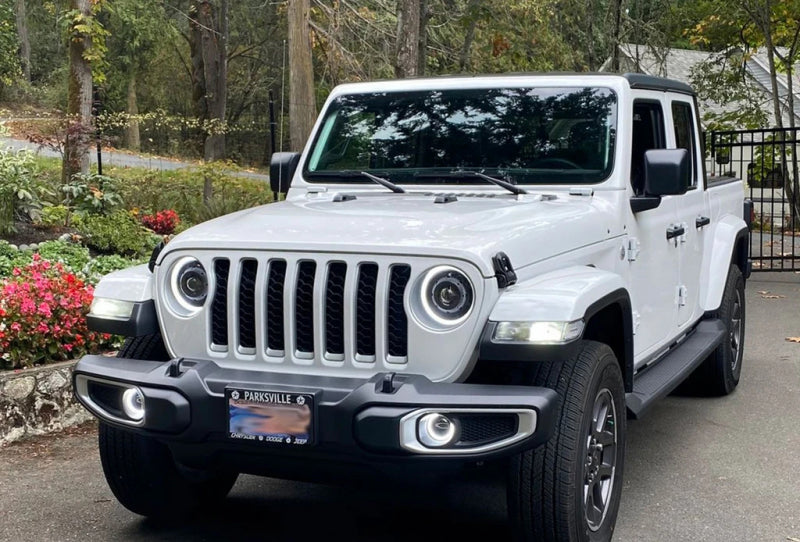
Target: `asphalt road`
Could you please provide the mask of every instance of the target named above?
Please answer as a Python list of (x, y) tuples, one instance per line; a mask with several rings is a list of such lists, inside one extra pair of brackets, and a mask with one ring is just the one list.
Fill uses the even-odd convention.
[[(800, 344), (785, 341), (785, 337), (800, 336), (800, 274), (757, 274), (748, 284), (747, 332), (742, 380), (736, 392), (725, 399), (704, 399), (672, 396), (663, 401), (643, 420), (629, 423), (624, 492), (615, 541), (800, 541), (800, 485), (798, 481), (800, 446)], [(365, 489), (354, 486), (340, 488), (242, 476), (226, 501), (217, 511), (186, 519), (181, 527), (159, 525), (129, 513), (114, 500), (103, 479), (95, 446), (94, 428), (90, 426), (66, 434), (27, 441), (0, 450), (0, 540), (270, 540), (279, 541), (320, 540), (379, 541), (430, 540), (506, 540), (504, 489), (487, 481), (414, 489)]]

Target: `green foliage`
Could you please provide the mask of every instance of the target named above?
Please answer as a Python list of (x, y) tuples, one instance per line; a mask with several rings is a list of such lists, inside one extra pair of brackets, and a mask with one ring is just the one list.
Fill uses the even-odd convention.
[(711, 56), (707, 61), (700, 63), (693, 68), (691, 74), (691, 82), (701, 101), (708, 101), (723, 105), (723, 109), (719, 112), (708, 110), (703, 111), (703, 124), (707, 130), (755, 129), (765, 126), (768, 118), (765, 108), (764, 97), (760, 90), (749, 80), (743, 68), (744, 57), (740, 53), (734, 52), (730, 54), (719, 54)]
[(100, 20), (98, 16), (106, 3), (102, 0), (91, 1), (91, 9), (89, 14), (85, 14), (76, 9), (65, 11), (61, 20), (65, 28), (68, 39), (74, 42), (86, 40), (88, 45), (82, 52), (83, 59), (92, 67), (92, 78), (95, 83), (103, 83), (105, 79), (105, 72), (109, 64), (106, 58), (107, 48), (105, 41), (109, 34)]
[(108, 176), (89, 173), (91, 174), (78, 174), (73, 177), (70, 182), (62, 186), (65, 197), (64, 203), (69, 210), (81, 213), (107, 213), (122, 205), (123, 201), (118, 192), (116, 180)]
[(32, 153), (25, 151), (0, 150), (0, 234), (14, 232), (14, 218), (36, 219), (42, 204), (42, 199), (48, 192), (47, 188), (39, 181)]
[(66, 225), (69, 218), (69, 224), (73, 226), (78, 227), (82, 222), (82, 216), (78, 214), (72, 214), (66, 205), (50, 205), (42, 208), (40, 214), (37, 224), (41, 226), (52, 228), (61, 227)]
[(111, 255), (101, 255), (91, 260), (82, 268), (81, 272), (88, 282), (95, 284), (105, 275), (109, 273), (143, 263), (149, 258), (130, 259), (116, 254)]
[(58, 262), (64, 265), (67, 270), (74, 272), (80, 272), (91, 260), (90, 254), (87, 248), (77, 244), (65, 241), (57, 240), (41, 242), (38, 248), (38, 252), (41, 257), (54, 263)]
[(20, 63), (17, 54), (18, 45), (16, 31), (14, 11), (11, 2), (2, 2), (0, 5), (0, 91), (5, 86), (9, 86), (21, 73)]
[(161, 238), (150, 233), (134, 218), (128, 212), (120, 210), (107, 215), (87, 215), (79, 230), (84, 237), (86, 245), (102, 254), (115, 254), (129, 256), (142, 256), (149, 255)]
[(10, 276), (14, 268), (24, 266), (31, 262), (33, 252), (29, 250), (23, 251), (14, 247), (4, 240), (0, 240), (0, 279)]
[[(151, 212), (168, 209), (174, 209), (181, 218), (182, 224), (188, 225), (204, 221), (210, 216), (217, 216), (222, 208), (233, 211), (252, 207), (272, 201), (268, 185), (262, 181), (232, 176), (228, 173), (225, 164), (204, 165), (197, 169), (154, 172), (147, 172), (142, 170), (124, 169), (113, 170), (110, 174), (118, 178), (118, 188), (128, 208)], [(206, 176), (211, 182), (214, 196), (210, 205), (216, 210), (208, 211), (203, 201), (203, 189)]]

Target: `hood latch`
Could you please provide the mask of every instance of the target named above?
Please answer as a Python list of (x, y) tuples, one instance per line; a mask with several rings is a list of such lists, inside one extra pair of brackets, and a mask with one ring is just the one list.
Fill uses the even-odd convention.
[(517, 277), (509, 258), (504, 252), (498, 252), (492, 259), (495, 272), (495, 276), (497, 280), (499, 288), (503, 289), (516, 283), (517, 281)]

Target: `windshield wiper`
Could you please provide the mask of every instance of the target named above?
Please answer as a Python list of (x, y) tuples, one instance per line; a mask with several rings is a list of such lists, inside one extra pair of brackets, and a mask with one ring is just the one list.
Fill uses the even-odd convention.
[(462, 179), (476, 177), (501, 187), (511, 192), (516, 195), (527, 194), (527, 191), (520, 187), (509, 182), (474, 171), (462, 170), (458, 170), (445, 173), (420, 173), (414, 176), (417, 178), (449, 178)]
[(406, 190), (392, 182), (384, 178), (376, 176), (367, 172), (351, 170), (339, 170), (337, 171), (325, 171), (311, 172), (308, 174), (309, 178), (331, 179), (342, 178), (349, 178), (360, 177), (365, 178), (389, 189), (395, 193), (405, 193)]

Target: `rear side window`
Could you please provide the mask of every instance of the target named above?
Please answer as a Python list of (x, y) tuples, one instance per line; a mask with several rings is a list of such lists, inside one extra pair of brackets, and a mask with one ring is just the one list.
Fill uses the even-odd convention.
[(644, 195), (644, 156), (646, 151), (653, 149), (662, 149), (666, 148), (663, 110), (660, 103), (655, 101), (636, 100), (633, 107), (633, 124), (631, 166), (631, 184), (635, 194)]
[(694, 126), (693, 113), (690, 104), (683, 102), (673, 102), (671, 107), (674, 125), (676, 144), (678, 148), (684, 148), (689, 152), (690, 160), (690, 183), (686, 188), (691, 188), (696, 186), (696, 175)]

